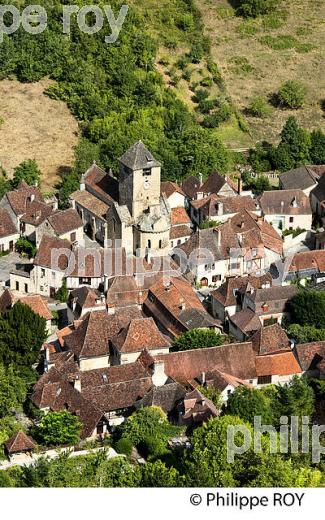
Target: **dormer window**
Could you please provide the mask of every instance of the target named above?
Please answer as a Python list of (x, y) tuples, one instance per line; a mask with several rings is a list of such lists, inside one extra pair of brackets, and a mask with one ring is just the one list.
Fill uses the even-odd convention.
[(147, 168), (143, 169), (143, 176), (150, 176), (151, 174), (151, 168)]

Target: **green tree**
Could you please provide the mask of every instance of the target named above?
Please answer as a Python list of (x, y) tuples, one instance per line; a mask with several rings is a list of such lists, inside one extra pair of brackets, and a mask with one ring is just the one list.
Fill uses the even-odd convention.
[(308, 325), (320, 328), (325, 328), (325, 295), (322, 291), (306, 290), (301, 290), (289, 301), (289, 308), (292, 322), (303, 326)]
[(289, 80), (284, 83), (279, 90), (277, 95), (280, 105), (292, 109), (297, 109), (303, 107), (305, 103), (306, 99), (307, 90), (305, 86), (299, 82), (294, 80)]
[(228, 415), (238, 416), (244, 421), (250, 423), (253, 427), (254, 423), (254, 418), (260, 416), (263, 424), (271, 424), (273, 420), (273, 414), (272, 412), (271, 401), (261, 390), (239, 386), (235, 390), (228, 398), (227, 405), (225, 412)]
[(11, 365), (7, 368), (2, 364), (0, 364), (0, 417), (2, 418), (8, 415), (15, 409), (21, 406), (24, 401), (26, 397), (27, 389), (25, 381), (21, 378)]
[(325, 134), (319, 129), (315, 130), (311, 133), (311, 137), (310, 158), (312, 163), (318, 165), (325, 164)]
[(253, 98), (248, 108), (249, 113), (254, 117), (263, 118), (267, 118), (270, 114), (270, 108), (266, 100), (266, 99), (261, 96), (256, 96), (258, 97)]
[(37, 252), (37, 249), (35, 245), (28, 239), (24, 237), (21, 237), (17, 240), (16, 245), (16, 249), (21, 255), (26, 256), (30, 259), (35, 257)]
[[(37, 360), (42, 346), (47, 337), (46, 320), (35, 313), (27, 306), (18, 301), (9, 311), (0, 316), (0, 360), (5, 366), (14, 365), (23, 377), (23, 367), (29, 369)], [(27, 369), (27, 376), (30, 376)]]
[(307, 343), (317, 341), (325, 341), (325, 328), (319, 328), (315, 326), (307, 325), (291, 324), (287, 329), (287, 333), (290, 338), (292, 338), (299, 344)]
[(64, 279), (61, 286), (56, 293), (55, 296), (56, 299), (63, 303), (67, 302), (69, 295), (69, 291), (67, 287), (67, 283), (65, 279)]
[(269, 13), (275, 10), (279, 4), (279, 0), (238, 0), (237, 5), (238, 5), (236, 13), (240, 15), (248, 18), (255, 17)]
[(35, 160), (25, 160), (20, 165), (15, 168), (12, 183), (13, 187), (16, 188), (21, 181), (25, 181), (30, 186), (37, 184), (38, 186), (40, 183), (42, 174)]
[(82, 424), (78, 418), (67, 411), (63, 410), (58, 412), (50, 412), (44, 416), (34, 432), (40, 442), (46, 445), (51, 446), (66, 444), (70, 445), (74, 445), (78, 443), (80, 439), (80, 435)]
[(141, 467), (141, 480), (140, 487), (152, 487), (156, 488), (163, 487), (182, 487), (184, 484), (184, 479), (175, 468), (171, 467), (167, 467), (162, 461), (158, 460), (153, 462), (148, 462)]
[(210, 386), (200, 386), (198, 389), (201, 393), (213, 402), (217, 409), (221, 409), (223, 403), (222, 398), (221, 392), (213, 387), (214, 386), (208, 385)]
[(180, 351), (203, 348), (208, 348), (222, 345), (224, 341), (224, 337), (220, 334), (217, 334), (214, 330), (208, 329), (193, 329), (182, 334), (174, 340), (173, 345), (173, 351)]

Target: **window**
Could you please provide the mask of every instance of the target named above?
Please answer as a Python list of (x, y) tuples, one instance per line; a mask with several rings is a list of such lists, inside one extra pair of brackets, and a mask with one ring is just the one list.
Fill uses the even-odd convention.
[(52, 273), (52, 279), (55, 280), (56, 274), (53, 270)]
[(74, 232), (70, 234), (70, 240), (71, 242), (75, 242), (76, 240), (76, 232)]
[(213, 264), (215, 263), (211, 264), (211, 269), (214, 270), (215, 268), (215, 264)]
[(40, 291), (43, 292), (44, 292), (44, 286), (40, 286)]
[(270, 384), (272, 381), (272, 377), (271, 375), (268, 375), (264, 376), (259, 376), (258, 379), (258, 384)]
[(212, 282), (215, 283), (219, 281), (221, 281), (221, 275), (215, 275), (213, 276), (212, 277)]
[(24, 285), (25, 291), (25, 293), (28, 293), (28, 284), (25, 283)]
[(257, 249), (252, 249), (252, 256), (255, 257), (257, 256)]
[(247, 269), (251, 269), (252, 267), (252, 261), (248, 261), (247, 264)]
[(159, 249), (163, 248), (162, 247), (162, 240), (159, 240)]
[(150, 176), (151, 174), (151, 168), (146, 168), (144, 169), (143, 170), (143, 175), (146, 176)]
[(290, 217), (289, 220), (290, 223), (293, 223), (294, 221), (294, 217)]
[(173, 242), (172, 240), (171, 242), (171, 247), (173, 248), (174, 247)]
[(181, 245), (182, 241), (180, 239), (177, 241), (177, 245)]
[(227, 396), (228, 396), (232, 393), (230, 388), (229, 390), (228, 388), (227, 392)]
[(151, 246), (151, 240), (148, 240), (148, 247), (150, 250)]
[(19, 283), (20, 282), (16, 281), (15, 286), (17, 291), (19, 291)]
[(79, 279), (79, 284), (87, 285), (91, 285), (91, 278), (89, 277), (90, 278), (84, 277), (80, 278)]
[(44, 278), (45, 276), (45, 269), (42, 268), (41, 271), (41, 278)]

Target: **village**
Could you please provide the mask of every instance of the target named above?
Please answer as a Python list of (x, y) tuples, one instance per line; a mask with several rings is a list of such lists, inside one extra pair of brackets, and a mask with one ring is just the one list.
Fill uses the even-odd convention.
[[(244, 187), (240, 176), (235, 180), (215, 172), (206, 179), (189, 177), (181, 185), (171, 181), (161, 182), (161, 165), (142, 142), (138, 140), (120, 159), (119, 178), (92, 163), (80, 180), (80, 189), (70, 195), (70, 209), (58, 210), (56, 198), (44, 199), (39, 188), (22, 181), (16, 189), (5, 194), (0, 203), (1, 228), (0, 249), (2, 253), (0, 272), (3, 286), (0, 298), (0, 313), (6, 313), (19, 301), (45, 319), (48, 337), (42, 346), (37, 365), (39, 377), (29, 397), (33, 405), (44, 414), (66, 410), (81, 421), (81, 441), (104, 440), (135, 411), (143, 407), (159, 406), (172, 424), (195, 428), (221, 412), (202, 390), (207, 387), (219, 392), (224, 407), (237, 387), (255, 388), (288, 383), (295, 377), (324, 378), (325, 340), (299, 344), (287, 331), (290, 320), (290, 303), (302, 286), (311, 290), (324, 290), (325, 262), (325, 166), (304, 166), (279, 175), (279, 188), (256, 196)], [(9, 464), (22, 464), (34, 459), (35, 441), (20, 429), (5, 443)], [(198, 331), (212, 331), (218, 339), (215, 346), (176, 348), (180, 338), (189, 338)], [(36, 256), (29, 260), (16, 253), (16, 244), (21, 236), (37, 246)], [(58, 291), (66, 293), (65, 303), (57, 300)], [(55, 320), (53, 311), (62, 317)]]

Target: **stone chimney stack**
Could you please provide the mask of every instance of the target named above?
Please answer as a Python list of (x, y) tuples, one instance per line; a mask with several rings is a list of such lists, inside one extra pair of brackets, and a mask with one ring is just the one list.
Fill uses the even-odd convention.
[(155, 361), (153, 365), (153, 370), (152, 381), (155, 386), (162, 386), (166, 383), (167, 379), (167, 377), (165, 373), (165, 365), (163, 361)]
[(85, 191), (85, 177), (84, 173), (81, 177), (80, 186), (80, 191)]
[(79, 376), (77, 375), (75, 380), (74, 383), (74, 387), (77, 391), (81, 393), (81, 380)]
[(243, 188), (243, 182), (241, 176), (238, 179), (238, 195), (241, 195)]
[(223, 202), (219, 201), (216, 205), (217, 213), (218, 216), (222, 216), (224, 212), (223, 207)]

